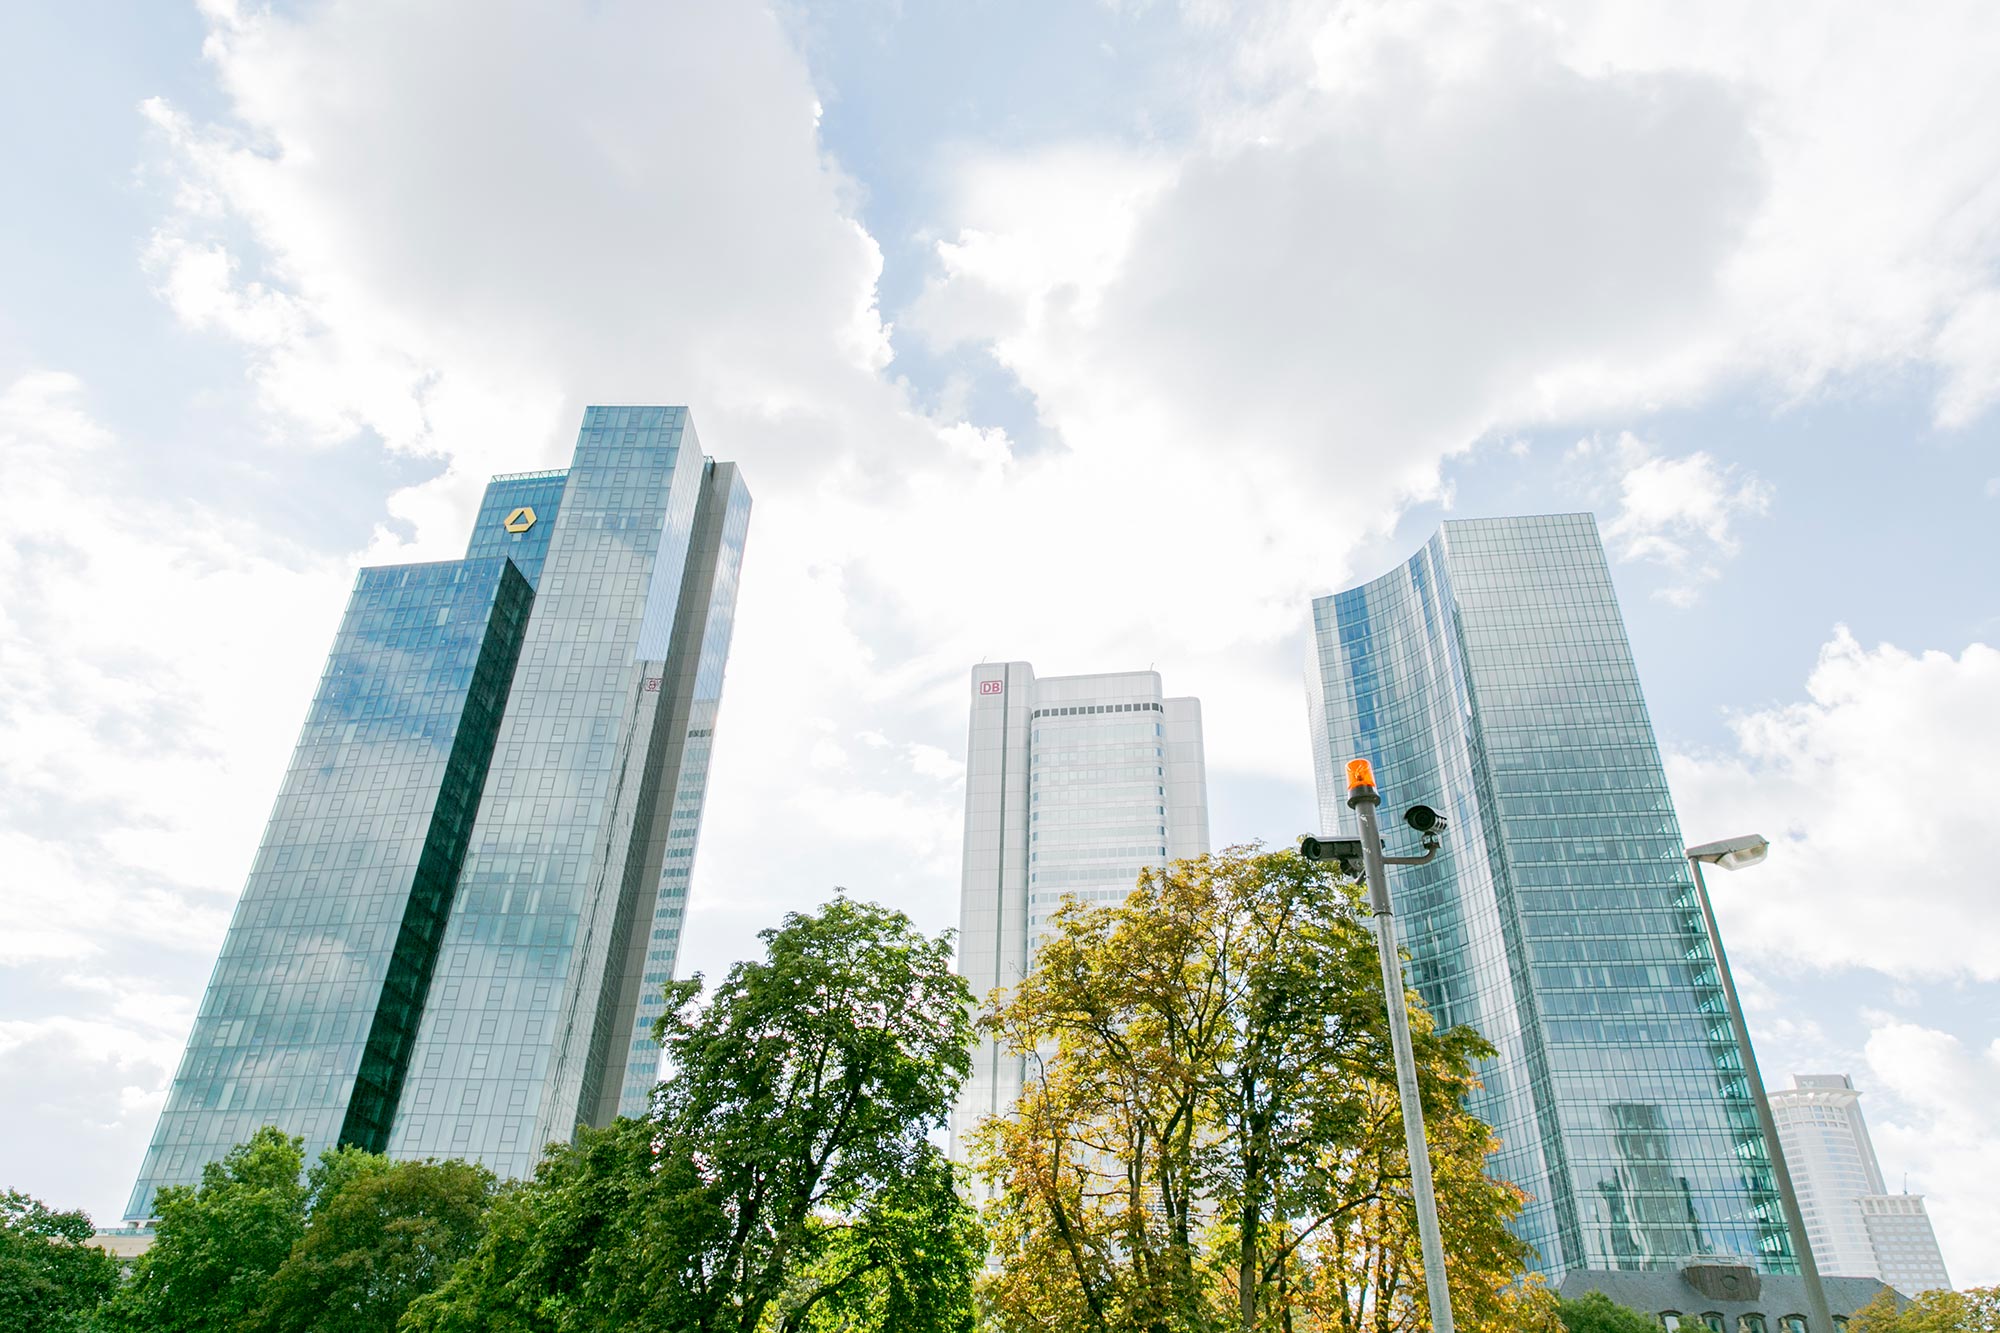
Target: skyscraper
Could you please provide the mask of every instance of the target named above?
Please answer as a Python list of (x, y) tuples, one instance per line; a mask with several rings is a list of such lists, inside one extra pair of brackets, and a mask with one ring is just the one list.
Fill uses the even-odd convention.
[(1798, 1075), (1793, 1089), (1771, 1092), (1768, 1098), (1819, 1267), (1825, 1273), (1878, 1278), (1908, 1295), (1950, 1286), (1946, 1269), (1921, 1196), (1888, 1193), (1859, 1103), (1861, 1094), (1847, 1075)]
[(463, 560), (361, 570), (126, 1213), (148, 1217), (159, 1186), (198, 1181), (202, 1167), (267, 1123), (304, 1137), (309, 1155), (339, 1142), (405, 1157), (473, 1156), (505, 1175), (526, 1174), (546, 1142), (643, 1106), (658, 1060), (649, 1032), (677, 948), (751, 500), (734, 465), (704, 458), (684, 407), (588, 407), (570, 468), (493, 478)]
[(1794, 1076), (1794, 1090), (1770, 1091), (1768, 1098), (1819, 1269), (1824, 1273), (1854, 1276), (1880, 1276), (1858, 1201), (1863, 1195), (1880, 1195), (1886, 1191), (1858, 1103), (1860, 1095), (1846, 1075)]
[(1407, 975), (1439, 1022), (1474, 1026), (1497, 1048), (1472, 1103), (1502, 1139), (1492, 1168), (1532, 1196), (1515, 1228), (1538, 1251), (1540, 1270), (1556, 1279), (1573, 1270), (1667, 1270), (1694, 1256), (1742, 1255), (1769, 1273), (1797, 1271), (1764, 1144), (1700, 920), (1662, 767), (1593, 518), (1577, 514), (1446, 523), (1406, 564), (1367, 584), (1314, 601), (1307, 678), (1310, 722), (1323, 829), (1355, 833), (1340, 774), (1347, 758), (1372, 759), (1390, 808), (1423, 801), (1448, 814), (1451, 830), (1436, 861), (1392, 873), (1389, 883), (1411, 957)]
[[(982, 1003), (994, 989), (1012, 985), (1025, 974), (1049, 916), (1063, 900), (1118, 901), (1131, 892), (1141, 870), (1209, 851), (1205, 768), (1199, 700), (1165, 697), (1156, 671), (1038, 678), (1026, 662), (976, 666), (972, 673), (958, 968)], [(953, 1153), (963, 1156), (963, 1136), (987, 1116), (1008, 1111), (1023, 1085), (1023, 1059), (982, 1038), (952, 1124)]]

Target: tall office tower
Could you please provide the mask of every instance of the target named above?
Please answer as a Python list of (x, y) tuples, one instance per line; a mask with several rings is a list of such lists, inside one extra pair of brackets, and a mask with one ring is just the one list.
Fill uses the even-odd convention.
[(1921, 1196), (1905, 1194), (1865, 1195), (1858, 1201), (1868, 1229), (1870, 1243), (1876, 1258), (1880, 1280), (1911, 1297), (1929, 1290), (1949, 1289), (1951, 1285), (1940, 1249)]
[(1819, 1268), (1823, 1273), (1878, 1278), (1908, 1295), (1950, 1286), (1945, 1266), (1921, 1196), (1888, 1193), (1859, 1104), (1860, 1093), (1847, 1075), (1798, 1075), (1793, 1088), (1767, 1094)]
[[(1693, 1255), (1741, 1255), (1771, 1273), (1797, 1269), (1714, 964), (1701, 927), (1668, 788), (1593, 518), (1578, 514), (1448, 523), (1404, 565), (1367, 584), (1313, 602), (1307, 700), (1323, 829), (1355, 834), (1341, 775), (1346, 759), (1372, 760), (1391, 812), (1420, 801), (1447, 813), (1451, 827), (1436, 860), (1389, 875), (1413, 984), (1440, 1023), (1472, 1025), (1496, 1047), (1471, 1104), (1502, 1139), (1491, 1169), (1531, 1195), (1515, 1230), (1539, 1252), (1538, 1268), (1556, 1281), (1571, 1270), (1673, 1270)], [(1384, 820), (1393, 852), (1401, 821)]]
[(649, 1033), (677, 947), (751, 501), (734, 465), (704, 459), (685, 408), (590, 407), (569, 469), (494, 477), (463, 560), (361, 570), (126, 1213), (147, 1218), (159, 1186), (198, 1182), (202, 1168), (267, 1123), (304, 1138), (309, 1155), (339, 1142), (406, 1157), (474, 1156), (508, 1177), (531, 1171), (543, 1143), (643, 1106), (659, 1057)]
[[(982, 1004), (993, 990), (1015, 984), (1027, 970), (1050, 915), (1063, 900), (1119, 901), (1133, 890), (1141, 869), (1209, 852), (1205, 767), (1199, 700), (1165, 697), (1156, 671), (1038, 678), (1026, 662), (976, 666), (972, 673), (958, 968)], [(952, 1121), (952, 1151), (962, 1159), (964, 1136), (986, 1117), (1008, 1111), (1022, 1087), (1024, 1061), (983, 1038), (975, 1049), (973, 1069)]]
[(1768, 1092), (1768, 1099), (1820, 1272), (1832, 1275), (1880, 1277), (1859, 1201), (1860, 1197), (1886, 1193), (1877, 1160), (1858, 1103), (1861, 1095), (1846, 1075), (1795, 1075), (1793, 1090)]

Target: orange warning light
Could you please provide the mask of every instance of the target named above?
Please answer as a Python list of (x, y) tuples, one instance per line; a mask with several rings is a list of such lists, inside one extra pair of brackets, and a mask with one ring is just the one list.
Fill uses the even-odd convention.
[(1367, 759), (1356, 759), (1349, 762), (1346, 767), (1348, 787), (1350, 791), (1362, 786), (1373, 787), (1375, 782), (1372, 766)]

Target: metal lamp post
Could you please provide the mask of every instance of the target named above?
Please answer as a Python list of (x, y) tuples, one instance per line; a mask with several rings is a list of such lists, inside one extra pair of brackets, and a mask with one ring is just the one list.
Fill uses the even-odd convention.
[(1425, 864), (1435, 856), (1446, 820), (1427, 806), (1415, 806), (1406, 814), (1406, 821), (1423, 836), (1424, 854), (1418, 857), (1388, 857), (1383, 854), (1376, 813), (1380, 800), (1368, 760), (1355, 760), (1348, 763), (1349, 806), (1357, 813), (1362, 837), (1358, 840), (1301, 837), (1300, 852), (1310, 860), (1337, 861), (1350, 866), (1356, 856), (1362, 861), (1374, 921), (1397, 1074), (1398, 1087), (1433, 1333), (1454, 1333), (1455, 1328), (1410, 1031), (1406, 993), (1384, 866)]
[(1685, 848), (1685, 854), (1693, 871), (1697, 898), (1707, 938), (1721, 982), (1733, 1034), (1740, 1050), (1751, 1094), (1806, 1287), (1813, 1333), (1834, 1333), (1835, 1326), (1767, 1098), (1702, 872), (1704, 863), (1734, 870), (1761, 863), (1769, 851), (1769, 841), (1756, 834)]

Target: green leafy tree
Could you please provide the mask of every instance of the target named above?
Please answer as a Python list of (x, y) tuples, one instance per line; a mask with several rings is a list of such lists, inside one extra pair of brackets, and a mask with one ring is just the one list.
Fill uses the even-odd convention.
[(672, 1071), (647, 1118), (579, 1132), (573, 1144), (551, 1149), (532, 1183), (502, 1199), (485, 1242), (442, 1289), (411, 1307), (406, 1329), (552, 1333), (601, 1328), (793, 1333), (822, 1329), (964, 1330), (971, 1326), (970, 1284), (982, 1255), (976, 1228), (928, 1134), (943, 1123), (969, 1065), (970, 995), (951, 970), (948, 940), (925, 938), (900, 914), (840, 897), (816, 915), (796, 914), (764, 935), (767, 957), (737, 965), (704, 1005), (699, 978), (668, 985), (669, 1010), (657, 1028)]
[(1616, 1303), (1603, 1293), (1592, 1291), (1574, 1300), (1565, 1299), (1557, 1301), (1557, 1312), (1564, 1333), (1659, 1333), (1659, 1321), (1644, 1313)]
[(414, 1301), (397, 1327), (429, 1333), (547, 1333), (592, 1327), (590, 1289), (615, 1284), (618, 1276), (608, 1270), (608, 1253), (616, 1248), (629, 1253), (633, 1239), (618, 1230), (633, 1218), (640, 1196), (648, 1191), (656, 1162), (650, 1129), (643, 1121), (619, 1120), (604, 1129), (580, 1128), (571, 1143), (551, 1146), (538, 1165), (533, 1179), (502, 1189), (489, 1212), (482, 1240), (437, 1290)]
[(301, 1142), (268, 1125), (219, 1161), (205, 1166), (200, 1187), (168, 1186), (157, 1197), (157, 1240), (135, 1265), (131, 1278), (105, 1310), (109, 1326), (155, 1333), (206, 1333), (237, 1328), (259, 1306), (267, 1284), (305, 1232), (307, 1191), (303, 1182)]
[(10, 1189), (0, 1193), (0, 1327), (18, 1333), (61, 1333), (86, 1327), (86, 1318), (117, 1285), (120, 1272), (118, 1261), (90, 1243), (95, 1227), (83, 1211), (55, 1211), (30, 1196)]
[(307, 1171), (305, 1205), (309, 1216), (316, 1213), (348, 1184), (359, 1177), (388, 1170), (392, 1161), (386, 1156), (353, 1145), (340, 1145), (323, 1150), (319, 1158)]
[(496, 1183), (490, 1171), (463, 1161), (394, 1162), (353, 1148), (325, 1154), (307, 1188), (313, 1202), (307, 1229), (272, 1276), (257, 1309), (243, 1325), (253, 1333), (359, 1333), (392, 1329), (412, 1301), (437, 1287), (478, 1242)]
[(1983, 1287), (1960, 1292), (1941, 1290), (1922, 1293), (1899, 1313), (1894, 1294), (1886, 1288), (1855, 1314), (1849, 1323), (1849, 1333), (2000, 1333), (2000, 1287)]
[[(1001, 1330), (1361, 1329), (1389, 1333), (1428, 1325), (1379, 968), (1357, 886), (1291, 854), (1236, 848), (1144, 874), (1125, 903), (1059, 909), (1031, 974), (989, 1016), (990, 1027), (1035, 1068), (1011, 1117), (993, 1119), (975, 1137), (975, 1167), (999, 1190), (987, 1213), (1001, 1269), (983, 1284), (985, 1308)], [(1532, 1327), (1517, 1278), (1527, 1251), (1506, 1229), (1521, 1196), (1484, 1175), (1492, 1132), (1462, 1107), (1474, 1060), (1490, 1050), (1468, 1029), (1439, 1033), (1419, 1011), (1412, 1022), (1460, 1325), (1468, 1329)]]
[(779, 1328), (825, 1333), (867, 1330), (932, 1329), (964, 1333), (973, 1327), (973, 1279), (987, 1248), (976, 1214), (960, 1200), (953, 1168), (936, 1153), (924, 1153), (908, 1177), (891, 1182), (849, 1221), (832, 1221), (816, 1239), (816, 1259), (788, 1280), (787, 1291), (773, 1304), (784, 1312)]

